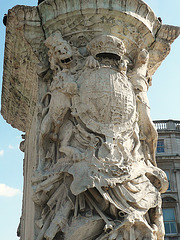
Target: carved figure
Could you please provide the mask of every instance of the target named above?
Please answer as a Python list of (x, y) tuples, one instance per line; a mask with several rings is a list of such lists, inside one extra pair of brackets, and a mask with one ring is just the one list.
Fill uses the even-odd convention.
[(156, 165), (155, 158), (155, 154), (157, 142), (157, 132), (153, 123), (150, 117), (150, 108), (148, 99), (147, 95), (147, 91), (149, 87), (149, 84), (147, 74), (147, 69), (149, 58), (149, 54), (146, 49), (142, 49), (139, 53), (134, 67), (133, 69), (128, 75), (133, 85), (134, 90), (136, 95), (137, 104), (137, 108), (139, 116), (138, 124), (140, 130), (139, 134), (140, 136), (140, 140), (143, 141), (144, 149), (144, 153), (147, 154), (146, 144), (148, 146), (148, 150), (150, 155), (149, 157), (146, 157), (153, 163), (151, 164)]
[[(157, 133), (149, 116), (149, 109), (146, 92), (148, 88), (147, 73), (147, 67), (149, 55), (145, 49), (141, 49), (133, 69), (128, 69), (129, 61), (123, 41), (116, 37), (109, 35), (100, 35), (91, 40), (85, 49), (89, 53), (77, 74), (73, 73), (72, 68), (81, 62), (74, 63), (72, 48), (62, 37), (60, 33), (56, 33), (47, 39), (45, 43), (49, 50), (48, 54), (51, 68), (53, 72), (53, 79), (49, 90), (43, 98), (50, 97), (48, 108), (44, 108), (39, 139), (41, 150), (38, 168), (34, 175), (33, 184), (34, 193), (33, 199), (40, 213), (37, 217), (36, 222), (37, 231), (35, 240), (55, 240), (59, 239), (72, 240), (94, 239), (99, 240), (126, 239), (148, 239), (159, 240), (163, 239), (163, 231), (162, 214), (159, 207), (161, 203), (160, 193), (166, 190), (168, 183), (164, 172), (156, 167), (154, 156)], [(46, 166), (47, 150), (51, 144), (49, 138), (55, 144), (55, 148), (51, 148), (53, 153), (51, 164)], [(81, 230), (81, 235), (77, 234)]]
[(50, 64), (50, 66), (53, 71), (53, 80), (50, 86), (50, 92), (46, 93), (41, 102), (49, 101), (48, 105), (43, 111), (43, 119), (41, 124), (40, 139), (40, 159), (39, 166), (43, 162), (43, 158), (46, 158), (44, 147), (47, 144), (43, 144), (45, 138), (51, 139), (53, 142), (57, 142), (57, 135), (61, 126), (62, 126), (64, 118), (71, 106), (71, 99), (73, 95), (77, 93), (77, 85), (74, 81), (69, 69), (72, 62), (72, 51), (70, 46), (67, 42), (63, 40), (61, 34), (58, 32), (51, 36), (47, 39), (45, 43), (49, 49), (48, 53)]

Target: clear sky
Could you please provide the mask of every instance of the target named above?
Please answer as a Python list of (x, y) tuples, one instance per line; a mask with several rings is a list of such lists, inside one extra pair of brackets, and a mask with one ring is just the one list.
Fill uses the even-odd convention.
[[(3, 120), (2, 116), (0, 116), (0, 239), (5, 240), (19, 240), (16, 236), (16, 230), (19, 223), (19, 219), (21, 214), (22, 196), (23, 174), (22, 170), (23, 162), (23, 153), (18, 148), (22, 133), (12, 127)], [(153, 77), (153, 85), (149, 90), (148, 94), (151, 107), (151, 115), (153, 120), (162, 119), (173, 119), (180, 120), (180, 51), (180, 36), (172, 45), (172, 49), (169, 55), (159, 68)], [(145, 0), (146, 3), (153, 9), (157, 16), (162, 18), (163, 24), (176, 25), (180, 26), (180, 16), (179, 12), (180, 8), (180, 0)], [(30, 6), (37, 5), (37, 0), (9, 0), (1, 2), (0, 13), (0, 91), (1, 93), (3, 65), (3, 57), (5, 37), (5, 28), (2, 23), (3, 15), (11, 8), (16, 5), (28, 5)]]

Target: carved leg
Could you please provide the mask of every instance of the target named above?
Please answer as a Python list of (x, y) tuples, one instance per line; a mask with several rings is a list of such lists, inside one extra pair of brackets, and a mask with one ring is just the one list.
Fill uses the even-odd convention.
[(140, 143), (139, 133), (137, 123), (136, 124), (136, 128), (133, 134), (135, 144), (134, 145), (134, 149), (133, 147), (132, 154), (135, 159), (138, 149), (139, 149), (141, 144)]
[(40, 131), (39, 142), (39, 156), (38, 169), (41, 170), (44, 164), (45, 156), (46, 156), (46, 152), (44, 148), (44, 145), (45, 139), (50, 132), (51, 131), (52, 123), (52, 118), (48, 115), (46, 115), (42, 122)]
[(69, 141), (70, 142), (73, 132), (73, 124), (69, 121), (64, 128), (62, 126), (60, 135), (61, 147), (60, 145), (59, 151), (63, 153), (67, 156), (74, 161), (78, 161), (83, 159), (84, 158), (84, 154), (79, 151), (79, 150), (74, 147), (68, 146), (70, 145)]
[(52, 119), (50, 115), (48, 113), (44, 118), (41, 124), (41, 128), (40, 135), (42, 138), (45, 138), (47, 134), (51, 132), (52, 123)]

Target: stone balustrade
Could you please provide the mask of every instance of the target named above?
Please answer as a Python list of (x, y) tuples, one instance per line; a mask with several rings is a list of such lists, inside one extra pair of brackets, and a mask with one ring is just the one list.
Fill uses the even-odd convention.
[(158, 131), (180, 131), (180, 121), (176, 120), (155, 120), (154, 122), (155, 126)]

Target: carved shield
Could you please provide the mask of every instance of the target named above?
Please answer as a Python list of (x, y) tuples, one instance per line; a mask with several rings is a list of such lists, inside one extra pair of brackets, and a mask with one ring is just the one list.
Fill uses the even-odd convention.
[(136, 120), (136, 105), (135, 96), (131, 84), (128, 80), (126, 76), (124, 76), (119, 72), (109, 67), (100, 67), (102, 68), (89, 69), (85, 70), (82, 74), (78, 80), (79, 90), (79, 96), (75, 96), (73, 100), (73, 107), (76, 114), (86, 126), (88, 128), (95, 132), (111, 137), (115, 134), (119, 134), (125, 131), (127, 132), (132, 129)]

